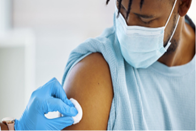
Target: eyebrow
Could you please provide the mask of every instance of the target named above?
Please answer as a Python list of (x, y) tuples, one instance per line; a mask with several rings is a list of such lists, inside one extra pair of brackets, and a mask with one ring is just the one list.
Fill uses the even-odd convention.
[[(136, 13), (132, 13), (138, 16), (139, 17), (150, 19), (150, 18), (154, 18), (154, 16), (152, 15), (143, 15)], [(124, 6), (120, 6), (125, 10), (126, 11), (125, 7)]]
[(143, 18), (154, 18), (154, 16), (152, 15), (143, 15), (135, 13), (134, 14), (136, 15)]
[[(139, 17), (150, 19), (150, 18), (154, 18), (154, 16), (152, 15), (143, 15), (136, 13), (132, 13), (138, 16)], [(123, 5), (121, 3), (121, 7), (126, 11), (127, 11)], [(117, 1), (119, 5), (119, 0), (117, 0)]]

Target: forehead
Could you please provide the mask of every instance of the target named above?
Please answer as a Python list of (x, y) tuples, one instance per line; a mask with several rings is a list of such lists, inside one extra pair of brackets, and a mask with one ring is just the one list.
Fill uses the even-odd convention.
[[(140, 9), (141, 0), (132, 0), (131, 11), (136, 13), (147, 14), (161, 14), (165, 12), (165, 13), (171, 8), (171, 4), (172, 3), (168, 2), (168, 0), (144, 0), (143, 5), (142, 3), (142, 8)], [(128, 9), (129, 1), (130, 0), (122, 0), (122, 5), (127, 9)]]

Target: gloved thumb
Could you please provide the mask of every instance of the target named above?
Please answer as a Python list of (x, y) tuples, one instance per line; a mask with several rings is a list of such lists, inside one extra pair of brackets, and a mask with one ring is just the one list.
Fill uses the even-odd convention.
[(75, 107), (71, 107), (64, 103), (61, 99), (52, 97), (49, 98), (45, 101), (43, 105), (43, 109), (45, 114), (49, 112), (58, 111), (65, 116), (76, 116), (78, 113), (77, 109)]

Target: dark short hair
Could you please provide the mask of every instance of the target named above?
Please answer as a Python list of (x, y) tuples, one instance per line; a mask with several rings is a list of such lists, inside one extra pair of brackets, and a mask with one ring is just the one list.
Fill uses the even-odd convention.
[[(127, 9), (126, 16), (126, 20), (128, 18), (128, 14), (129, 14), (131, 10), (132, 0), (129, 0), (128, 11)], [(118, 15), (119, 15), (121, 7), (121, 4), (122, 0), (117, 0), (119, 3), (118, 7), (119, 11), (118, 9)], [(140, 8), (141, 10), (144, 2), (144, 0), (140, 0)], [(106, 0), (106, 6), (108, 4), (110, 0)]]

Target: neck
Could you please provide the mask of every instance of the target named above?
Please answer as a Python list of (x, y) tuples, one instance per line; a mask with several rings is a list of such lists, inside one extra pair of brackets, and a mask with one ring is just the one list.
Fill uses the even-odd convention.
[(158, 61), (170, 67), (173, 66), (178, 66), (186, 64), (190, 62), (193, 58), (195, 54), (195, 33), (191, 26), (189, 25), (185, 22), (185, 18), (183, 17), (184, 18), (180, 18), (179, 24), (175, 34), (171, 42), (173, 42), (172, 43), (168, 49), (168, 50)]

